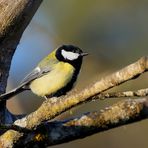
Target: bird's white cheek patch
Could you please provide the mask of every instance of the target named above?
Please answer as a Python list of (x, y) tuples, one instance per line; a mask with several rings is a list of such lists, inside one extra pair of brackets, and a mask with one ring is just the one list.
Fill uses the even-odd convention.
[(40, 72), (41, 70), (38, 66), (37, 68), (36, 66), (35, 71)]
[(74, 53), (69, 51), (62, 50), (62, 53), (61, 53), (65, 59), (72, 60), (74, 60), (78, 58), (79, 56), (79, 54), (78, 53)]

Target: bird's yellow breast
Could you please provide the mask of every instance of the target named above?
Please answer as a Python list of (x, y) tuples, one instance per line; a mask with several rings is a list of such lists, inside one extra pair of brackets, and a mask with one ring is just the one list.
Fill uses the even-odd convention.
[(43, 96), (50, 95), (56, 92), (68, 84), (72, 78), (74, 71), (74, 67), (68, 63), (60, 62), (58, 63), (57, 63), (51, 71), (43, 76), (32, 81), (30, 85), (30, 88), (33, 92), (34, 93), (38, 95), (39, 96)]

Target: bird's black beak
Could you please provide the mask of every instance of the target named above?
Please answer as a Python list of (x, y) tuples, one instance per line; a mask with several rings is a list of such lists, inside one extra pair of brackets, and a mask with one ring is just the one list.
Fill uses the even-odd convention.
[(87, 56), (89, 54), (87, 53), (81, 53), (81, 56)]

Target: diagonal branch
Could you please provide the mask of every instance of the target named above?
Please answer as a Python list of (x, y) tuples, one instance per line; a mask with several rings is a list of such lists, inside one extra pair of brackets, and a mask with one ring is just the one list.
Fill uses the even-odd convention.
[(127, 81), (128, 80), (136, 78), (141, 74), (146, 71), (147, 71), (148, 67), (148, 57), (143, 57), (136, 62), (112, 74), (106, 77), (87, 87), (81, 91), (76, 93), (77, 92), (75, 92), (70, 95), (64, 96), (65, 97), (53, 98), (46, 101), (34, 112), (23, 118), (19, 120), (16, 120), (14, 124), (31, 129), (35, 127), (41, 123), (41, 122), (52, 119), (53, 118), (65, 111), (77, 105), (85, 102), (88, 101), (93, 97), (104, 91), (108, 89), (116, 86)]
[(86, 137), (99, 132), (108, 130), (117, 127), (127, 124), (145, 119), (148, 117), (148, 99), (142, 98), (144, 99), (129, 99), (121, 101), (107, 108), (100, 112), (94, 112), (88, 113), (77, 118), (71, 119), (70, 119), (66, 121), (53, 122), (45, 123), (40, 126), (34, 131), (25, 135), (23, 138), (21, 138), (17, 144), (18, 147), (22, 145), (30, 147), (33, 147), (33, 145), (39, 144), (46, 146), (56, 145), (62, 143)]
[[(100, 99), (98, 100), (101, 100), (115, 98), (130, 97), (144, 97), (148, 96), (148, 88), (144, 88), (146, 89), (141, 89), (133, 91), (116, 92), (112, 92), (106, 93), (107, 92), (101, 93), (90, 98), (89, 101)], [(12, 121), (9, 123), (11, 123), (16, 120), (19, 119), (20, 119), (26, 116), (26, 114), (23, 115), (23, 114), (19, 115), (11, 115), (11, 117), (13, 117)], [(11, 129), (11, 126), (10, 127)]]
[[(40, 141), (39, 141), (38, 137), (40, 133), (34, 134), (34, 141), (38, 142), (42, 142), (42, 140), (43, 140), (45, 144), (52, 145), (53, 145), (70, 141), (77, 139), (83, 138), (96, 133), (99, 132), (104, 131), (127, 124), (145, 119), (148, 117), (148, 100), (146, 99), (142, 99), (132, 100), (128, 99), (128, 100), (121, 101), (107, 108), (100, 112), (95, 112), (84, 115), (79, 118), (76, 118), (71, 120), (64, 123), (52, 124), (50, 126), (50, 122), (46, 127), (45, 126), (43, 132), (40, 136)], [(45, 131), (48, 136), (45, 137)]]

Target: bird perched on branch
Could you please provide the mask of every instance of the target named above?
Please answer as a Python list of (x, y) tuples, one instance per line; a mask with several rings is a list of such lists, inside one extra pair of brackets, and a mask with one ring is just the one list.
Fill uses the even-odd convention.
[(14, 89), (7, 93), (0, 95), (0, 100), (6, 100), (16, 95), (21, 92), (26, 90), (30, 90), (35, 94), (42, 97), (48, 98), (48, 97), (64, 95), (67, 92), (72, 89), (74, 83), (77, 79), (79, 72), (81, 68), (82, 61), (84, 56), (85, 56), (89, 54), (85, 53), (79, 48), (75, 46), (71, 45), (62, 45), (62, 46), (56, 49), (52, 52), (39, 63), (36, 68), (32, 70), (32, 72), (27, 75), (23, 80), (18, 87)]

